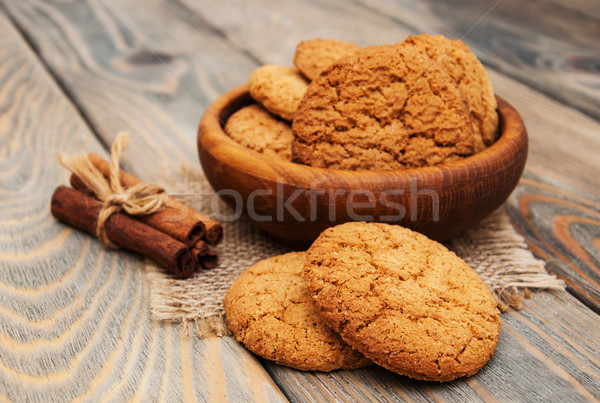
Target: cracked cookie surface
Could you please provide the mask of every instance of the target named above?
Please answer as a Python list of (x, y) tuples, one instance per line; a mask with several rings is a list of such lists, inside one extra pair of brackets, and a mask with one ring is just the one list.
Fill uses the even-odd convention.
[(314, 80), (324, 70), (334, 62), (342, 57), (350, 54), (361, 48), (351, 43), (332, 39), (322, 39), (321, 38), (302, 41), (297, 45), (294, 60), (294, 64), (300, 71), (305, 76), (310, 80)]
[(291, 160), (291, 147), (293, 136), (290, 125), (286, 122), (279, 120), (259, 104), (254, 104), (242, 108), (231, 115), (227, 121), (225, 128), (225, 132), (233, 139), (242, 145), (254, 151), (267, 155), (278, 157), (287, 160)]
[(227, 292), (224, 303), (228, 325), (237, 340), (243, 343), (249, 350), (262, 357), (296, 369), (327, 371), (343, 368), (351, 369), (370, 365), (370, 361), (343, 341), (340, 336), (332, 331), (317, 314), (314, 303), (308, 294), (305, 281), (302, 275), (305, 252), (293, 252), (264, 260), (252, 266), (242, 273)]
[(324, 168), (386, 170), (434, 165), (454, 161), (474, 153), (476, 140), (473, 129), (474, 125), (464, 96), (445, 70), (436, 63), (423, 51), (411, 45), (396, 44), (364, 48), (338, 60), (311, 82), (297, 110), (292, 126), (295, 138), (292, 147), (293, 159), (298, 162)]
[(264, 65), (254, 70), (249, 77), (249, 90), (251, 97), (261, 104), (272, 113), (286, 120), (291, 121), (294, 117), (299, 104), (307, 89), (308, 83), (296, 68), (290, 66), (268, 65)]
[[(498, 124), (497, 104), (492, 86), (484, 67), (467, 46), (461, 40), (451, 40), (441, 35), (434, 35), (423, 34), (407, 38), (404, 42), (423, 50), (434, 60), (438, 62), (449, 74), (465, 97), (472, 116), (476, 124), (476, 132), (480, 135), (483, 142), (488, 146), (494, 142), (496, 137)], [(484, 148), (483, 144), (477, 147), (477, 152)]]
[(311, 295), (321, 316), (332, 329), (341, 334), (343, 339), (377, 364), (403, 375), (422, 380), (445, 381), (474, 374), (492, 357), (500, 331), (499, 311), (491, 293), (471, 268), (453, 253), (440, 244), (412, 230), (387, 224), (351, 222), (325, 230), (307, 252), (304, 272)]

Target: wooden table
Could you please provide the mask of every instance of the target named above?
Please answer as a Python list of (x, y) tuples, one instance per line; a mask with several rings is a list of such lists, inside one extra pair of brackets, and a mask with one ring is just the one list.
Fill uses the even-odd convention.
[[(324, 1), (104, 0), (5, 0), (0, 7), (0, 401), (132, 400), (181, 401), (315, 400), (440, 401), (590, 401), (600, 399), (600, 157), (600, 5), (595, 0), (407, 1), (378, 0)], [(520, 311), (503, 312), (501, 337), (493, 360), (475, 377), (444, 384), (417, 382), (376, 367), (329, 373), (305, 373), (258, 360), (231, 338), (188, 338), (178, 326), (154, 322), (149, 311), (149, 288), (142, 275), (142, 261), (134, 255), (109, 251), (89, 236), (58, 223), (49, 215), (49, 200), (54, 187), (67, 181), (67, 174), (56, 162), (57, 153), (87, 150), (103, 154), (120, 129), (135, 133), (135, 141), (123, 160), (124, 168), (150, 182), (182, 163), (196, 164), (196, 126), (207, 105), (222, 93), (245, 82), (253, 69), (265, 63), (290, 64), (297, 41), (314, 37), (334, 37), (363, 45), (399, 42), (408, 35), (422, 31), (463, 38), (487, 66), (494, 88), (523, 114), (530, 134), (530, 155), (524, 176), (506, 207), (535, 254), (547, 262), (547, 268), (567, 281), (566, 293), (536, 292)]]

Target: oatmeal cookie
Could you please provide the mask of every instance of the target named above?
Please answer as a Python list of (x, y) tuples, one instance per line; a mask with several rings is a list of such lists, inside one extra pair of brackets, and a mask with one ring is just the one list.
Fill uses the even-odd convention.
[(310, 80), (317, 78), (319, 74), (335, 61), (342, 57), (350, 54), (361, 48), (351, 43), (338, 40), (328, 39), (313, 39), (302, 41), (297, 45), (294, 60), (294, 64), (300, 71), (305, 76)]
[(481, 136), (484, 143), (488, 146), (494, 142), (496, 137), (498, 124), (497, 104), (493, 89), (484, 67), (466, 45), (461, 40), (451, 40), (441, 35), (435, 36), (424, 34), (407, 38), (404, 42), (425, 51), (431, 58), (439, 63), (449, 74), (464, 94), (472, 116), (476, 124), (476, 132)]
[(247, 269), (234, 283), (228, 291), (224, 300), (227, 322), (236, 339), (257, 355), (280, 364), (303, 370), (329, 371), (341, 368), (357, 368), (369, 365), (370, 361), (343, 341), (340, 336), (332, 331), (317, 314), (313, 302), (307, 292), (306, 283), (302, 275), (305, 252), (293, 252), (264, 260)]
[(447, 381), (460, 377), (473, 375), (492, 357), (500, 332), (500, 317), (494, 298), (477, 274), (461, 259), (442, 245), (416, 232), (397, 226), (378, 223), (351, 222), (325, 230), (307, 252), (304, 271), (310, 293), (320, 315), (331, 328), (340, 334), (344, 340), (377, 364), (403, 375), (422, 380)]
[(452, 161), (475, 153), (476, 141), (471, 117), (465, 98), (447, 72), (439, 66), (424, 52), (411, 45), (398, 44), (372, 47), (361, 49), (337, 61), (312, 81), (298, 108), (292, 126), (295, 138), (292, 147), (293, 159), (298, 162), (323, 168), (386, 170), (434, 165)]
[(254, 151), (267, 155), (278, 157), (287, 160), (291, 160), (291, 147), (293, 136), (290, 125), (286, 122), (280, 120), (271, 114), (259, 104), (254, 104), (240, 109), (230, 116), (225, 127), (225, 132), (233, 139), (244, 146)]
[(249, 78), (249, 89), (250, 95), (272, 113), (285, 119), (291, 121), (294, 117), (299, 104), (307, 89), (308, 83), (296, 68), (289, 66), (267, 65), (258, 68), (252, 72)]

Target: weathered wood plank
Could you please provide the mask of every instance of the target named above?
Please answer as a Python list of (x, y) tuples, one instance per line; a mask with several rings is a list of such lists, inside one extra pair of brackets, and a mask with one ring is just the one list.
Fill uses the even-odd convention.
[(600, 197), (600, 180), (596, 174), (600, 168), (600, 159), (595, 157), (596, 150), (600, 149), (600, 138), (597, 134), (600, 130), (599, 122), (575, 110), (569, 108), (517, 82), (498, 73), (492, 69), (488, 69), (488, 73), (496, 91), (506, 97), (510, 102), (522, 115), (528, 131), (529, 139), (529, 153), (526, 169), (536, 172), (563, 186), (575, 187), (589, 194), (598, 201)]
[(507, 209), (528, 240), (531, 248), (539, 256), (546, 260), (548, 268), (566, 280), (570, 292), (600, 314), (600, 250), (597, 243), (600, 238), (600, 203), (593, 197), (577, 189), (570, 188), (563, 184), (556, 183), (529, 169), (509, 201)]
[(510, 94), (511, 101), (524, 117), (530, 137), (529, 156), (524, 178), (508, 201), (508, 210), (516, 225), (526, 238), (534, 253), (548, 262), (546, 267), (567, 281), (570, 292), (597, 312), (600, 312), (600, 249), (594, 242), (600, 235), (600, 180), (597, 174), (600, 169), (600, 161), (595, 155), (600, 146), (600, 124), (576, 111), (568, 109), (545, 97), (503, 76), (492, 71), (491, 78), (495, 85)]
[(2, 204), (0, 211), (0, 400), (25, 401), (175, 400), (194, 396), (199, 400), (221, 400), (225, 397), (237, 400), (285, 400), (259, 362), (251, 355), (228, 339), (199, 339), (186, 337), (178, 326), (154, 323), (150, 314), (148, 284), (143, 281), (143, 261), (130, 253), (110, 251), (86, 235), (56, 222), (50, 215), (48, 204), (54, 187), (68, 180), (68, 176), (56, 161), (57, 152), (74, 153), (83, 149), (103, 154), (104, 150), (71, 104), (49, 76), (4, 15), (0, 13), (0, 200)]
[[(554, 395), (582, 401), (599, 396), (597, 382), (598, 364), (592, 352), (599, 350), (597, 317), (565, 293), (559, 296), (536, 294), (532, 304), (519, 313), (503, 314), (504, 328), (495, 359), (479, 375), (468, 380), (439, 385), (424, 384), (410, 381), (376, 367), (359, 371), (325, 374), (305, 373), (267, 364), (268, 369), (292, 400), (327, 399), (413, 400), (418, 401), (470, 399), (493, 400), (547, 398)], [(298, 15), (297, 5), (287, 2), (269, 10), (270, 25), (259, 19), (249, 21), (249, 31), (242, 27), (220, 30), (208, 29), (204, 20), (179, 3), (150, 3), (139, 13), (133, 11), (132, 2), (108, 3), (112, 11), (94, 9), (80, 13), (103, 14), (105, 18), (86, 19), (85, 29), (122, 33), (130, 28), (137, 36), (128, 33), (129, 47), (141, 46), (135, 38), (152, 38), (159, 44), (164, 44), (167, 37), (181, 53), (176, 56), (186, 61), (195, 57), (184, 80), (192, 88), (202, 89), (206, 69), (216, 69), (220, 66), (234, 66), (232, 57), (242, 52), (225, 37), (232, 37), (241, 43), (254, 37), (262, 51), (247, 46), (260, 59), (274, 61), (286, 52), (293, 53), (293, 36), (307, 37), (313, 20), (323, 22), (322, 32), (359, 36), (374, 27), (383, 25), (380, 17), (367, 16), (364, 26), (353, 21), (362, 21), (359, 11), (328, 26), (325, 21), (343, 12), (342, 5), (319, 18), (317, 6), (309, 16)], [(126, 99), (132, 110), (143, 109), (132, 121), (144, 120), (140, 125), (151, 129), (156, 125), (172, 130), (181, 123), (182, 111), (173, 106), (166, 112), (160, 113), (165, 103), (176, 105), (178, 96), (187, 89), (180, 86), (165, 99), (156, 96), (145, 86), (128, 84), (126, 80), (119, 81), (121, 88), (112, 88), (113, 64), (76, 64), (74, 69), (49, 50), (66, 48), (65, 32), (76, 32), (83, 29), (82, 24), (70, 10), (53, 8), (48, 10), (34, 2), (15, 6), (15, 17), (41, 49), (42, 56), (73, 94), (85, 113), (94, 113), (88, 118), (100, 127), (109, 119), (126, 119), (118, 115), (120, 102), (114, 106), (91, 88), (100, 85), (118, 92), (120, 98)], [(584, 127), (579, 148), (566, 151), (549, 146), (540, 151), (541, 155), (558, 153), (560, 157), (586, 151), (596, 123), (575, 113), (575, 127)], [(525, 95), (549, 104), (568, 115), (570, 112), (542, 96), (506, 79), (513, 94)], [(237, 80), (244, 80), (257, 61), (244, 54), (244, 64), (231, 68), (230, 74)], [(49, 33), (41, 23), (33, 24), (35, 13), (61, 20), (59, 31)], [(94, 45), (88, 40), (79, 42), (77, 51), (69, 50), (64, 58), (77, 61), (83, 51), (93, 54)], [(214, 48), (208, 47), (211, 51), (221, 50), (209, 60), (202, 48), (181, 48), (187, 39), (192, 43), (214, 42)], [(186, 25), (173, 31), (147, 23), (158, 18), (159, 12), (165, 26), (180, 27), (179, 18), (199, 24), (202, 30)], [(149, 154), (139, 159), (127, 157), (128, 163), (144, 168), (157, 154)], [(172, 381), (185, 374), (190, 365), (184, 363), (170, 366), (167, 372), (175, 371)], [(393, 22), (372, 35), (389, 35), (398, 31)], [(118, 40), (100, 37), (101, 48), (111, 49)], [(129, 78), (143, 76), (145, 67), (129, 68)], [(168, 143), (173, 132), (165, 130), (155, 141)], [(154, 88), (165, 88), (156, 75), (146, 71), (148, 81), (156, 79)], [(278, 39), (278, 44), (265, 41), (265, 32), (273, 32)], [(550, 128), (539, 113), (533, 115), (541, 128)], [(577, 183), (586, 188), (595, 182), (584, 177)], [(595, 165), (574, 164), (574, 169), (592, 170)], [(118, 55), (125, 47), (104, 56), (119, 61)], [(212, 396), (219, 396), (221, 383), (215, 382)], [(581, 336), (576, 329), (588, 326), (589, 335)], [(196, 97), (189, 109), (203, 109)], [(186, 146), (178, 143), (181, 139), (176, 139), (171, 141), (175, 148)], [(222, 12), (213, 16), (226, 20), (230, 17)], [(188, 123), (191, 134), (190, 139), (195, 135), (195, 125)], [(147, 171), (140, 174), (148, 178), (157, 174)], [(232, 18), (241, 15), (232, 7)], [(564, 177), (556, 167), (551, 173)], [(167, 155), (168, 164), (172, 164), (175, 159)], [(239, 369), (231, 366), (230, 371), (238, 373)], [(299, 23), (291, 17), (305, 18)], [(160, 151), (148, 149), (148, 153), (156, 153)], [(103, 108), (93, 105), (102, 102)], [(117, 26), (112, 30), (103, 26)], [(544, 132), (536, 134), (543, 139)], [(227, 339), (235, 349), (232, 339)], [(109, 131), (98, 128), (100, 133)]]
[[(201, 114), (211, 101), (234, 85), (244, 83), (256, 63), (236, 47), (221, 45), (228, 40), (210, 26), (181, 10), (174, 10), (171, 4), (153, 1), (141, 8), (130, 3), (104, 1), (100, 2), (75, 1), (50, 3), (30, 0), (6, 2), (7, 8), (56, 75), (106, 144), (110, 144), (119, 131), (130, 130), (135, 137), (123, 160), (124, 167), (143, 179), (155, 179), (164, 175), (164, 167), (177, 167), (181, 162), (197, 163), (196, 142), (196, 128)], [(224, 60), (235, 68), (222, 68)]]
[(543, 1), (557, 5), (587, 16), (590, 18), (594, 18), (600, 21), (600, 3), (594, 0), (572, 0), (568, 2), (564, 2), (559, 0), (541, 0)]

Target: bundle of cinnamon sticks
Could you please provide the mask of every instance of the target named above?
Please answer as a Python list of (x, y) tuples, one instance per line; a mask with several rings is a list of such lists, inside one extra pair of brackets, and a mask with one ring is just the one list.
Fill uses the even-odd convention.
[[(163, 209), (153, 214), (131, 216), (123, 212), (113, 213), (105, 223), (104, 229), (110, 241), (120, 247), (142, 254), (173, 273), (184, 278), (192, 276), (196, 270), (209, 269), (217, 265), (218, 257), (211, 247), (218, 244), (222, 239), (223, 233), (221, 224), (169, 197)], [(72, 174), (70, 181), (72, 188), (60, 185), (54, 192), (51, 202), (51, 211), (54, 217), (72, 226), (96, 236), (96, 225), (103, 205), (78, 176)], [(110, 177), (110, 163), (92, 152), (87, 157), (108, 181)], [(124, 187), (131, 187), (142, 182), (137, 178), (121, 170), (119, 172), (121, 183)]]

